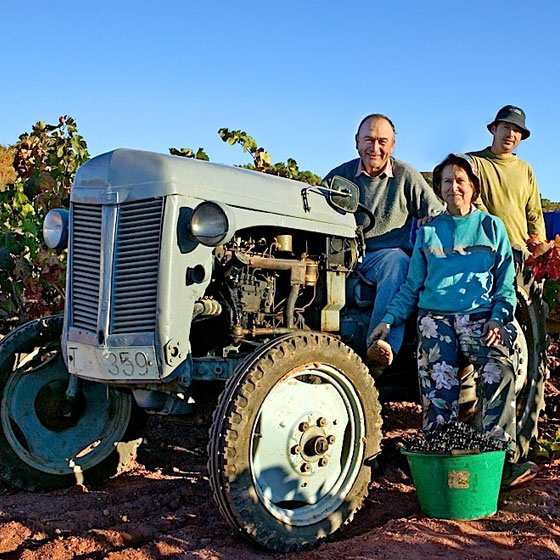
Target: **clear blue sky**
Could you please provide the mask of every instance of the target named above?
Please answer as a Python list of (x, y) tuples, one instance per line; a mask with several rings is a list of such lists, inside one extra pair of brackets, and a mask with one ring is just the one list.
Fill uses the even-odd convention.
[(302, 168), (323, 175), (332, 167), (355, 156), (353, 134), (362, 116), (373, 111), (390, 115), (398, 131), (394, 155), (422, 170), (431, 170), (448, 152), (481, 149), (491, 142), (486, 127), (501, 106), (512, 103), (525, 109), (532, 136), (521, 144), (517, 153), (533, 165), (543, 196), (560, 201), (560, 182), (557, 159), (560, 119), (560, 3), (551, 1), (470, 2), (434, 1), (298, 1), (268, 2), (104, 0), (95, 1), (6, 1), (2, 3), (2, 63), (0, 144), (11, 144), (37, 120), (55, 122), (61, 113), (74, 116), (93, 156), (121, 146), (164, 152), (170, 147), (204, 147), (213, 161), (234, 164), (250, 161), (240, 148), (224, 145), (216, 133), (219, 127), (246, 130), (279, 162), (293, 156)]

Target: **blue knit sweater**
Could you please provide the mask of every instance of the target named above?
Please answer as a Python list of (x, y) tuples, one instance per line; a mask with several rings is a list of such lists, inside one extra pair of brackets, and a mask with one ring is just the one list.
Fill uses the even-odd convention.
[(504, 224), (500, 219), (476, 209), (466, 216), (456, 216), (445, 213), (439, 216), (419, 230), (406, 281), (388, 308), (382, 321), (392, 324), (398, 324), (412, 314), (417, 304), (420, 309), (440, 314), (468, 314), (486, 311), (491, 312), (491, 319), (503, 325), (512, 320), (516, 302), (514, 283), (515, 276), (512, 252)]

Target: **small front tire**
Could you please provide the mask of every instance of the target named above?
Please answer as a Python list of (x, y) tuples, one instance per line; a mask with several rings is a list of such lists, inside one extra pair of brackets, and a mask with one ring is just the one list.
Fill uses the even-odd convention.
[(381, 431), (381, 413), (376, 390), (366, 367), (352, 350), (335, 338), (317, 332), (284, 336), (264, 345), (239, 366), (221, 396), (210, 432), (208, 468), (214, 497), (225, 520), (247, 538), (271, 550), (286, 552), (310, 548), (351, 520), (367, 495), (373, 459), (380, 451)]

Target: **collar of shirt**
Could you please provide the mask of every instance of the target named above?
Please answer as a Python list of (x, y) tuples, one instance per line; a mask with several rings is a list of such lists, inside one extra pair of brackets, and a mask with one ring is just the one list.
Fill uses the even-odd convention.
[[(495, 159), (504, 161), (511, 160), (512, 161), (517, 158), (517, 154), (514, 152), (507, 154), (496, 154), (492, 151), (490, 146), (486, 148), (489, 160), (490, 159)], [(360, 162), (361, 164), (361, 159)]]
[[(471, 214), (475, 211), (479, 209), (471, 202), (470, 208), (468, 214), (465, 215), (467, 215)], [(449, 211), (447, 207), (447, 205), (445, 202), (445, 213), (449, 215), (452, 215)], [(431, 219), (433, 219), (432, 217)]]
[[(392, 163), (391, 157), (389, 157), (384, 169), (375, 177), (380, 177), (384, 175), (389, 178), (393, 178)], [(356, 178), (363, 173), (368, 177), (373, 177), (367, 172), (363, 166), (362, 160), (359, 158), (357, 169), (355, 175)]]

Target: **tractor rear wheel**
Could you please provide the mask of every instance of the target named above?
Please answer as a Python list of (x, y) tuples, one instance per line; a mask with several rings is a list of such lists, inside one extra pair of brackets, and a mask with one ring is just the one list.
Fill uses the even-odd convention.
[(129, 394), (99, 383), (76, 380), (79, 388), (74, 398), (69, 398), (67, 394), (70, 377), (61, 355), (60, 340), (63, 320), (60, 315), (28, 322), (10, 333), (0, 342), (0, 477), (11, 486), (28, 491), (42, 491), (70, 486), (77, 483), (97, 485), (116, 473), (134, 456), (140, 441), (134, 420), (135, 405)]

